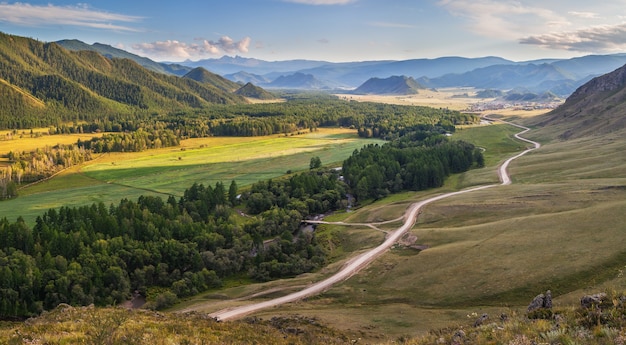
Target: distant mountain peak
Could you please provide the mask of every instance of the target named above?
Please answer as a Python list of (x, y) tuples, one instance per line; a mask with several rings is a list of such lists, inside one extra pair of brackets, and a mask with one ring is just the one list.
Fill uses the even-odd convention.
[(183, 76), (183, 78), (191, 79), (201, 83), (210, 84), (224, 91), (229, 92), (233, 92), (238, 89), (240, 85), (223, 77), (213, 73), (209, 71), (202, 67), (196, 67)]
[(419, 89), (424, 89), (424, 87), (411, 77), (403, 76), (393, 76), (386, 78), (371, 78), (352, 92), (356, 94), (389, 94), (400, 95), (417, 94)]
[(267, 85), (267, 87), (275, 88), (292, 89), (313, 89), (317, 90), (324, 89), (329, 89), (328, 85), (325, 84), (321, 81), (311, 74), (306, 74), (301, 72), (297, 72), (290, 75), (284, 75), (279, 77)]
[(253, 98), (263, 100), (269, 100), (277, 98), (267, 91), (259, 87), (252, 84), (252, 83), (248, 82), (243, 86), (236, 91), (235, 90), (235, 94), (245, 97), (249, 98)]

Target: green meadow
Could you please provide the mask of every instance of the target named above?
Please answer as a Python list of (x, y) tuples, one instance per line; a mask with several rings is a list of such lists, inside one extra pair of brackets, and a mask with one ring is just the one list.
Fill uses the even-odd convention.
[[(472, 315), (486, 313), (495, 318), (501, 313), (522, 313), (535, 295), (551, 289), (556, 305), (573, 305), (584, 294), (625, 288), (626, 242), (626, 161), (624, 141), (606, 136), (568, 142), (543, 142), (542, 148), (514, 161), (509, 168), (514, 183), (445, 199), (428, 205), (422, 212), (410, 235), (403, 240), (414, 245), (400, 244), (358, 274), (316, 297), (256, 313), (265, 320), (277, 315), (294, 314), (318, 317), (337, 328), (354, 332), (364, 339), (374, 341), (382, 334), (389, 338), (417, 335), (447, 325), (472, 324), (475, 319)], [(469, 141), (485, 149), (486, 167), (450, 177), (442, 188), (416, 193), (402, 193), (364, 206), (351, 212), (333, 215), (332, 221), (373, 222), (395, 219), (401, 215), (409, 204), (432, 195), (483, 184), (498, 183), (496, 166), (528, 145), (511, 137), (520, 130), (505, 124), (465, 128), (452, 136)], [(318, 239), (327, 242), (334, 264), (323, 271), (279, 283), (285, 293), (295, 286), (319, 279), (357, 253), (380, 243), (384, 234), (371, 228), (324, 225), (318, 227)], [(213, 311), (229, 303), (225, 300), (216, 304), (196, 299), (194, 304), (202, 311)], [(228, 290), (213, 292), (214, 295), (241, 297), (238, 293)], [(388, 224), (379, 229), (393, 229)]]
[(321, 129), (317, 132), (290, 136), (227, 138), (218, 137), (186, 140), (181, 143), (181, 147), (146, 151), (135, 153), (117, 153), (105, 154), (81, 166), (71, 168), (49, 180), (20, 190), (18, 199), (0, 202), (0, 215), (8, 217), (12, 221), (21, 216), (31, 225), (39, 214), (51, 208), (86, 205), (96, 202), (102, 202), (108, 205), (124, 198), (135, 199), (142, 195), (179, 196), (195, 182), (211, 186), (220, 181), (227, 185), (234, 179), (239, 187), (245, 187), (257, 181), (280, 177), (289, 172), (308, 170), (311, 157), (319, 157), (324, 165), (341, 165), (342, 161), (364, 145), (383, 141), (359, 138), (354, 130), (342, 129)]

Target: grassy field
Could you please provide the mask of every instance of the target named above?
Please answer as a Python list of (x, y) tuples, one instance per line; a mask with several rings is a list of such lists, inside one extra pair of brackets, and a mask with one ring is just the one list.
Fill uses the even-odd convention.
[[(294, 172), (308, 169), (311, 157), (318, 156), (325, 165), (340, 164), (344, 159), (367, 143), (381, 141), (359, 138), (354, 130), (344, 129), (320, 129), (319, 131), (303, 135), (291, 136), (249, 137), (244, 138), (218, 137), (184, 140), (179, 147), (132, 153), (114, 153), (102, 155), (96, 159), (81, 166), (69, 169), (50, 180), (20, 190), (20, 196), (13, 200), (0, 202), (0, 214), (14, 221), (19, 215), (32, 224), (37, 216), (48, 209), (64, 206), (78, 206), (95, 202), (116, 203), (123, 198), (135, 199), (141, 195), (179, 196), (195, 182), (213, 185), (219, 181), (229, 184), (234, 179), (241, 188), (257, 181), (282, 176), (289, 170)], [(36, 139), (48, 140), (44, 136)]]
[(149, 151), (139, 154), (114, 154), (106, 155), (94, 163), (83, 167), (82, 171), (87, 176), (102, 181), (171, 194), (181, 194), (181, 186), (190, 186), (194, 181), (212, 185), (217, 181), (229, 182), (234, 179), (242, 187), (260, 180), (278, 177), (289, 171), (297, 171), (308, 169), (311, 157), (318, 156), (326, 164), (339, 164), (355, 150), (361, 148), (366, 142), (356, 137), (354, 130), (338, 129), (323, 129), (318, 132), (304, 135), (290, 136), (276, 136), (257, 138), (216, 138), (194, 139), (185, 141), (180, 148)]
[[(602, 291), (608, 286), (617, 289), (626, 288), (626, 281), (621, 274), (626, 263), (626, 217), (626, 157), (621, 153), (626, 147), (623, 141), (606, 138), (597, 138), (584, 142), (549, 144), (513, 164), (511, 168), (514, 184), (463, 195), (432, 204), (425, 209), (413, 231), (419, 243), (430, 248), (420, 252), (407, 248), (394, 250), (362, 273), (330, 291), (310, 305), (285, 307), (284, 311), (298, 313), (306, 309), (314, 309), (328, 314), (332, 322), (340, 323), (342, 319), (364, 318), (367, 314), (379, 316), (378, 322), (366, 321), (378, 330), (394, 335), (422, 333), (433, 327), (468, 322), (462, 315), (472, 313), (498, 315), (513, 308), (523, 310), (534, 296), (551, 288), (556, 303), (575, 303), (583, 294)], [(459, 181), (473, 181), (483, 172), (476, 170), (460, 176)]]
[[(48, 128), (37, 128), (32, 130), (32, 135), (30, 130), (24, 130), (12, 131), (6, 130), (0, 131), (0, 157), (4, 156), (12, 151), (27, 152), (48, 146), (52, 147), (59, 144), (74, 144), (79, 140), (88, 140), (94, 137), (101, 136), (101, 133), (53, 135), (48, 134)], [(0, 168), (9, 163), (6, 159), (0, 159)]]
[(419, 91), (419, 93), (414, 95), (354, 95), (336, 94), (342, 99), (366, 102), (373, 102), (403, 105), (410, 105), (427, 106), (435, 108), (445, 108), (462, 111), (467, 109), (469, 104), (488, 101), (493, 99), (484, 99), (476, 98), (476, 90), (472, 88), (443, 88), (436, 90), (424, 89)]
[[(425, 251), (399, 245), (363, 271), (319, 296), (261, 312), (256, 315), (268, 319), (275, 315), (296, 314), (319, 317), (323, 322), (367, 340), (396, 339), (400, 336), (422, 334), (434, 328), (460, 324), (471, 325), (475, 318), (467, 315), (487, 313), (495, 318), (501, 313), (522, 312), (535, 295), (552, 289), (555, 305), (576, 303), (582, 294), (599, 292), (603, 289), (626, 289), (626, 239), (623, 235), (626, 230), (626, 143), (620, 135), (596, 137), (564, 142), (544, 142), (551, 134), (540, 132), (533, 137), (544, 144), (541, 148), (513, 162), (509, 168), (514, 184), (461, 195), (430, 204), (424, 209), (411, 233)], [(348, 130), (334, 130), (293, 137), (239, 138), (212, 138), (182, 142), (182, 147), (128, 154), (105, 155), (85, 166), (67, 171), (47, 182), (24, 189), (18, 199), (0, 203), (0, 214), (8, 216), (22, 214), (30, 221), (43, 210), (65, 204), (83, 204), (95, 201), (116, 202), (123, 197), (134, 198), (140, 194), (161, 193), (178, 195), (193, 182), (211, 183), (235, 179), (241, 187), (257, 180), (308, 168), (311, 156), (319, 156), (325, 164), (340, 161), (364, 143)], [(487, 167), (452, 176), (442, 188), (416, 193), (400, 193), (347, 213), (338, 213), (327, 219), (351, 222), (375, 222), (392, 220), (400, 216), (409, 204), (432, 195), (476, 185), (497, 183), (496, 167), (505, 159), (524, 149), (527, 144), (511, 138), (517, 129), (505, 124), (465, 128), (456, 132), (451, 138), (466, 140), (484, 148)], [(330, 249), (331, 264), (320, 271), (289, 279), (260, 284), (230, 282), (225, 289), (212, 291), (185, 301), (177, 310), (197, 305), (200, 311), (209, 312), (247, 302), (236, 299), (270, 289), (270, 293), (250, 298), (257, 300), (283, 295), (332, 274), (352, 255), (381, 242), (385, 231), (395, 227), (391, 224), (374, 229), (363, 227), (319, 226), (317, 235)]]
[[(522, 312), (534, 296), (551, 288), (555, 304), (575, 304), (583, 294), (601, 292), (604, 288), (626, 289), (626, 279), (623, 275), (626, 262), (626, 177), (626, 144), (618, 135), (567, 142), (552, 142), (514, 162), (510, 169), (514, 183), (446, 199), (427, 205), (411, 233), (417, 238), (415, 244), (426, 246), (423, 251), (399, 245), (360, 273), (319, 296), (258, 313), (263, 318), (287, 314), (315, 316), (340, 329), (358, 333), (365, 339), (374, 341), (381, 338), (393, 339), (406, 335), (422, 334), (432, 329), (461, 324), (471, 325), (475, 319), (466, 315), (487, 313), (493, 317), (501, 313)], [(331, 219), (357, 222), (389, 220), (401, 215), (409, 203), (431, 195), (479, 184), (497, 183), (495, 167), (506, 158), (523, 149), (526, 144), (510, 138), (515, 129), (505, 125), (492, 125), (465, 129), (456, 133), (453, 137), (473, 142), (485, 149), (487, 167), (455, 176), (441, 189), (415, 193), (399, 194), (348, 213), (338, 214)], [(332, 253), (338, 261), (377, 243), (376, 231), (324, 226), (319, 229), (319, 237), (334, 244)], [(311, 274), (294, 280), (295, 285), (319, 279)], [(288, 287), (292, 283), (285, 281), (280, 286)]]

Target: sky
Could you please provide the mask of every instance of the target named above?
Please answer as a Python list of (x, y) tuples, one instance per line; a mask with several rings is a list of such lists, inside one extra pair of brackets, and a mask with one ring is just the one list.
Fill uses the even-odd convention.
[(301, 59), (337, 62), (383, 60), (400, 60), (449, 56), (476, 57), (497, 56), (516, 61), (522, 61), (546, 58), (565, 58), (594, 54), (626, 53), (626, 0), (343, 0), (207, 0), (203, 1), (89, 0), (82, 2), (59, 0), (13, 2), (0, 0), (0, 31), (48, 42), (64, 39), (77, 39), (90, 44), (97, 42), (110, 45), (158, 61), (178, 62), (236, 55), (272, 61)]

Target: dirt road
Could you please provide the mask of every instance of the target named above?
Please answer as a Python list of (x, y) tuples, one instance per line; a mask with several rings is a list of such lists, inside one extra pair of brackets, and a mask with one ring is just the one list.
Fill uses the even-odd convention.
[[(248, 305), (223, 310), (215, 312), (209, 315), (219, 320), (224, 321), (239, 318), (262, 309), (273, 307), (282, 304), (292, 302), (321, 293), (336, 284), (347, 279), (362, 269), (366, 267), (374, 260), (380, 256), (386, 251), (408, 231), (412, 228), (422, 207), (430, 203), (457, 195), (495, 187), (499, 184), (494, 184), (470, 188), (465, 190), (443, 194), (412, 204), (405, 213), (404, 217), (405, 223), (393, 232), (389, 233), (386, 239), (383, 243), (369, 251), (353, 259), (339, 271), (332, 276), (326, 279), (313, 284), (300, 291), (281, 297)], [(527, 149), (520, 153), (506, 160), (498, 169), (498, 174), (501, 181), (501, 185), (508, 185), (512, 183), (507, 171), (509, 163), (527, 153), (540, 147), (539, 143), (523, 138), (520, 135), (531, 129), (508, 122), (506, 123), (523, 129), (523, 131), (515, 135), (516, 138), (534, 145), (534, 147)]]

